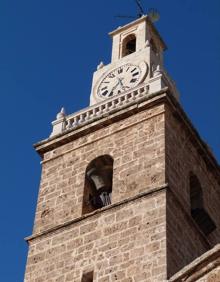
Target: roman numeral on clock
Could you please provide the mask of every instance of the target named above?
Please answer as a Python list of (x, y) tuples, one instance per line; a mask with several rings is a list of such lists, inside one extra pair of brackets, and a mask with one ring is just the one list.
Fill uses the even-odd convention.
[(114, 78), (115, 76), (115, 74), (113, 73), (111, 73), (107, 76), (110, 78)]
[(138, 69), (136, 68), (135, 68), (130, 72), (132, 73)]
[(108, 92), (106, 89), (103, 93), (102, 91), (102, 95), (105, 96), (109, 93)]
[(122, 73), (123, 72), (123, 68), (119, 68), (118, 70), (118, 74)]
[(138, 75), (140, 73), (138, 72), (132, 74), (133, 77)]

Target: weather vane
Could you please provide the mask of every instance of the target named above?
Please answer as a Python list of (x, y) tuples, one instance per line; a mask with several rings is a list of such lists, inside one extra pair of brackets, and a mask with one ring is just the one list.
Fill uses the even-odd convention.
[(144, 15), (145, 13), (140, 0), (135, 0), (136, 5), (137, 3), (138, 11), (137, 16), (140, 17)]
[(135, 4), (136, 2), (137, 8), (137, 15), (135, 16), (122, 15), (118, 15), (117, 17), (122, 18), (133, 18), (131, 19), (139, 18), (145, 15), (146, 13), (150, 18), (152, 22), (154, 22), (158, 21), (160, 17), (159, 13), (156, 9), (152, 8), (149, 9), (145, 12), (142, 4), (140, 0), (134, 0)]

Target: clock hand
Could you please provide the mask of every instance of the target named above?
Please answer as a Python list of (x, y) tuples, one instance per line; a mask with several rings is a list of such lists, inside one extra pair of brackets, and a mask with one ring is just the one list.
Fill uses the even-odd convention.
[[(118, 82), (111, 90), (110, 92), (109, 90), (109, 95), (107, 96), (112, 96), (114, 90), (118, 87), (120, 83)], [(112, 93), (112, 94), (111, 95), (111, 93)]]
[(112, 91), (116, 89), (120, 83), (118, 82), (112, 89)]

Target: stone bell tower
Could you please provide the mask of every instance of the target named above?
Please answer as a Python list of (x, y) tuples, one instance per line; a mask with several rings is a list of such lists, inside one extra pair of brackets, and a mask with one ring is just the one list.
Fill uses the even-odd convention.
[(218, 281), (220, 276), (219, 258), (220, 222), (219, 210), (220, 200), (220, 176), (219, 167), (214, 157), (193, 126), (181, 107), (178, 100), (179, 96), (174, 83), (164, 69), (163, 60), (163, 52), (167, 47), (147, 15), (142, 17), (110, 33), (113, 41), (111, 64), (105, 65), (101, 62), (94, 73), (90, 101), (90, 106), (76, 113), (66, 115), (63, 109), (56, 117), (50, 137), (36, 144), (35, 148), (42, 158), (42, 173), (34, 226), (32, 235), (26, 238), (29, 248), (25, 277), (26, 282), (48, 281), (101, 282), (119, 281), (123, 282), (200, 281), (209, 281), (210, 277)]

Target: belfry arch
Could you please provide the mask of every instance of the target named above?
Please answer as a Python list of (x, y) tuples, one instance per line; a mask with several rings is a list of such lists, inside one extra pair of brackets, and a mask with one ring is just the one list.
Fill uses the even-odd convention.
[(201, 185), (199, 180), (197, 176), (191, 172), (190, 175), (189, 179), (190, 185), (190, 201), (191, 215), (193, 219), (198, 226), (205, 235), (209, 235), (216, 227), (215, 223), (214, 222), (207, 212), (204, 206), (203, 193)]
[(84, 214), (95, 210), (111, 204), (112, 185), (113, 169), (113, 162), (114, 162), (112, 157), (108, 155), (103, 155), (98, 157), (91, 161), (87, 167), (85, 174), (85, 182), (84, 189), (83, 202), (82, 213)]
[(135, 34), (131, 34), (124, 38), (124, 39), (122, 43), (122, 57), (124, 57), (135, 52), (136, 50), (136, 36)]

